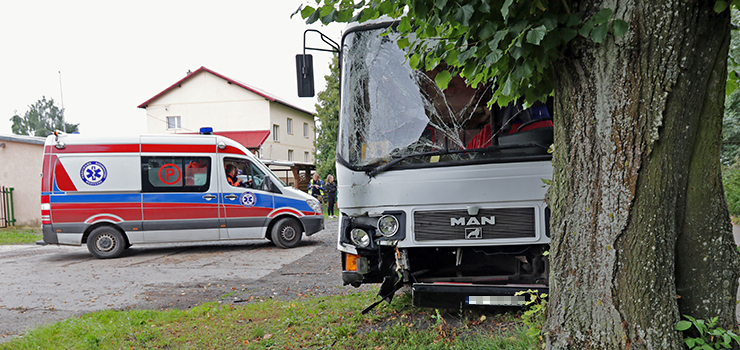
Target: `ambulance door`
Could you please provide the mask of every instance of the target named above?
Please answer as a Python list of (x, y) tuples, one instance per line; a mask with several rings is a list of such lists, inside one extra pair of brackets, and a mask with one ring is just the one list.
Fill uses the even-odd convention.
[(268, 214), (274, 209), (274, 197), (272, 192), (264, 189), (264, 180), (266, 175), (256, 166), (249, 159), (227, 155), (222, 155), (224, 175), (223, 176), (220, 197), (222, 204), (223, 212), (222, 228), (224, 224), (227, 230), (228, 239), (248, 239), (265, 238), (267, 219)]
[(220, 230), (219, 223), (218, 183), (213, 177), (218, 160), (207, 153), (197, 155), (172, 154), (152, 155), (141, 156), (142, 174), (143, 229), (145, 242), (180, 242), (218, 240)]

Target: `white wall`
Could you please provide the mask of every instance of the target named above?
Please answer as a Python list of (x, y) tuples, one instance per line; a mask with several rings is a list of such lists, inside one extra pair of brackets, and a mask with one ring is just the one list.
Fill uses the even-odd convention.
[(14, 202), (14, 214), (17, 221), (15, 226), (24, 226), (41, 227), (41, 210), (40, 206), (41, 188), (41, 180), (40, 176), (42, 169), (44, 145), (0, 140), (0, 144), (6, 144), (0, 148), (0, 159), (2, 163), (0, 167), (0, 186), (10, 187), (14, 188), (13, 196)]

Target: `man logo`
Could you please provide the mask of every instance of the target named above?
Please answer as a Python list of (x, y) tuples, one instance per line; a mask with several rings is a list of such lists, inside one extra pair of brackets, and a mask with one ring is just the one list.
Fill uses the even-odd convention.
[(465, 228), (465, 239), (482, 239), (482, 229), (483, 228), (480, 227), (476, 228)]
[(491, 225), (495, 225), (495, 216), (491, 216), (489, 217), (484, 217), (480, 218), (480, 220), (476, 217), (471, 217), (466, 221), (466, 217), (456, 218), (451, 218), (451, 226), (478, 226)]

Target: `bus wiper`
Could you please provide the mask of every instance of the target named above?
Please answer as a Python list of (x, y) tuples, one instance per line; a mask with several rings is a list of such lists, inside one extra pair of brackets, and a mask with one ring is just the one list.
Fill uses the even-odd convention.
[(414, 157), (419, 157), (439, 155), (447, 154), (452, 152), (446, 150), (440, 150), (436, 151), (424, 152), (418, 153), (408, 154), (392, 160), (387, 163), (383, 164), (372, 169), (366, 171), (366, 175), (372, 178), (376, 176), (380, 173), (386, 171), (395, 165), (407, 159)]
[(512, 149), (528, 147), (538, 147), (546, 149), (549, 147), (538, 143), (526, 143), (524, 144), (520, 144), (501, 146), (491, 146), (483, 148), (454, 150), (442, 150), (409, 154), (394, 159), (386, 163), (369, 170), (365, 171), (366, 175), (373, 178), (379, 174), (386, 171), (394, 166), (407, 159), (414, 157), (418, 157), (465, 153), (475, 153), (492, 151), (508, 149)]

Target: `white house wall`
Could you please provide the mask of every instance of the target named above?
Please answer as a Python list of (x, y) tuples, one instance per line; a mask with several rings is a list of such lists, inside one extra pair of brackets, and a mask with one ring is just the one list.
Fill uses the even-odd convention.
[[(300, 112), (286, 106), (272, 102), (270, 110), (270, 124), (269, 128), (271, 134), (263, 145), (262, 150), (263, 158), (286, 160), (288, 159), (288, 150), (294, 150), (294, 156), (293, 161), (304, 162), (304, 151), (309, 153), (308, 162), (314, 162), (314, 156), (313, 152), (315, 137), (315, 123), (312, 115)], [(272, 133), (273, 129), (272, 125), (278, 125), (280, 130), (279, 141), (274, 143)], [(292, 134), (287, 134), (287, 118), (293, 119)], [(303, 123), (308, 123), (308, 137), (304, 137), (303, 128)]]
[(3, 162), (0, 166), (0, 186), (10, 187), (14, 188), (13, 196), (14, 212), (16, 221), (15, 226), (41, 227), (41, 211), (40, 207), (41, 189), (41, 173), (43, 158), (43, 144), (35, 144), (0, 140), (0, 144), (5, 145), (0, 147), (0, 158)]
[[(210, 126), (219, 131), (268, 130), (272, 127), (268, 118), (263, 117), (269, 114), (270, 102), (261, 96), (207, 72), (203, 71), (187, 80), (179, 87), (174, 88), (148, 105), (146, 109), (147, 117), (147, 133), (197, 132), (202, 126)], [(179, 116), (181, 120), (181, 130), (167, 130), (167, 116), (173, 117)]]

